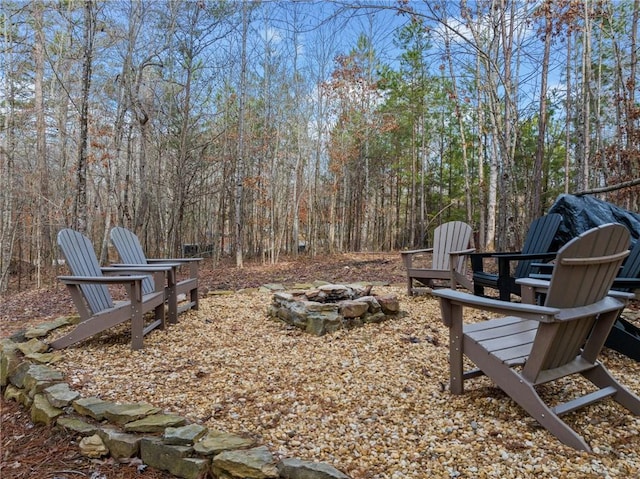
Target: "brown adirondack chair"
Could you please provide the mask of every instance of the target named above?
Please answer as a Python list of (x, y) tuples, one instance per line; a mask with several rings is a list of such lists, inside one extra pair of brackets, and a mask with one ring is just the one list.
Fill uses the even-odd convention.
[[(465, 255), (475, 251), (469, 247), (472, 231), (472, 227), (462, 221), (452, 221), (438, 226), (434, 232), (434, 242), (432, 248), (405, 251), (401, 251), (401, 257), (407, 272), (407, 292), (411, 297), (416, 291), (414, 287), (414, 280), (423, 286), (433, 287), (437, 281), (446, 281), (454, 290), (458, 283), (470, 290), (472, 289), (471, 283), (466, 275), (467, 259)], [(431, 264), (427, 267), (421, 266), (428, 254), (431, 254)]]
[[(532, 273), (532, 265), (535, 260), (552, 259), (555, 255), (550, 249), (553, 240), (562, 220), (561, 214), (549, 214), (536, 219), (530, 226), (521, 251), (509, 253), (475, 253), (471, 254), (473, 290), (476, 295), (483, 296), (485, 288), (497, 289), (499, 293), (499, 298), (504, 301), (509, 301), (511, 294), (521, 295), (520, 285), (515, 280), (527, 277)], [(498, 274), (484, 270), (484, 262), (487, 258), (497, 261)], [(515, 269), (512, 275), (512, 265), (515, 261)]]
[[(432, 293), (440, 297), (443, 321), (450, 329), (450, 389), (453, 394), (462, 394), (465, 380), (484, 374), (491, 378), (500, 388), (551, 433), (564, 443), (577, 449), (591, 450), (586, 441), (559, 417), (603, 399), (610, 397), (634, 413), (640, 415), (640, 398), (620, 384), (597, 359), (619, 311), (626, 305), (624, 301), (607, 295), (623, 260), (628, 255), (629, 233), (623, 225), (608, 224), (587, 231), (563, 246), (558, 253), (544, 306), (506, 302), (472, 295), (450, 290), (437, 290)], [(576, 374), (582, 375), (596, 386), (597, 390), (550, 408), (537, 393), (536, 386)], [(503, 315), (496, 319), (463, 325), (463, 310), (466, 306)], [(473, 371), (463, 372), (463, 355), (479, 367)]]
[[(166, 291), (170, 323), (177, 323), (178, 314), (190, 308), (199, 309), (198, 286), (198, 273), (200, 258), (151, 259), (147, 258), (137, 236), (128, 229), (121, 227), (114, 227), (110, 232), (110, 238), (122, 261), (122, 264), (114, 264), (113, 267), (129, 267), (137, 265), (162, 266), (170, 265), (171, 269), (168, 276)], [(177, 281), (178, 269), (183, 265), (189, 265), (189, 274), (187, 278)], [(143, 283), (143, 292), (147, 293), (154, 290), (155, 286), (149, 277)], [(182, 294), (187, 295), (188, 301), (178, 306), (178, 297)]]
[[(156, 328), (164, 328), (165, 324), (164, 306), (165, 294), (163, 288), (144, 294), (142, 290), (142, 282), (150, 274), (154, 275), (156, 284), (162, 285), (166, 270), (156, 269), (149, 271), (145, 268), (125, 269), (101, 268), (90, 240), (80, 233), (71, 229), (63, 229), (58, 234), (57, 241), (73, 276), (59, 276), (58, 279), (66, 285), (80, 316), (80, 321), (72, 331), (50, 343), (51, 348), (58, 349), (70, 346), (124, 322), (131, 321), (131, 345), (133, 350), (143, 348), (143, 336)], [(128, 295), (128, 301), (114, 302), (107, 285), (124, 285)], [(154, 311), (154, 318), (146, 327), (144, 315)], [(104, 273), (120, 273), (114, 276), (109, 276)]]

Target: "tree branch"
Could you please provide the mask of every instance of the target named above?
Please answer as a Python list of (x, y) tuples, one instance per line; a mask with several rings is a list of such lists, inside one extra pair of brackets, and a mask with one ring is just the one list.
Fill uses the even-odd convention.
[(640, 177), (632, 180), (604, 187), (591, 189), (575, 193), (575, 196), (579, 196), (583, 195), (599, 193), (614, 191), (626, 188), (640, 185)]

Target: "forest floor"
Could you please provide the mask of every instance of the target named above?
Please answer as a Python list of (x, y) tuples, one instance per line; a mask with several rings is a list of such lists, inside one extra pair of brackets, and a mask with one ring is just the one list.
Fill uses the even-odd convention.
[[(128, 479), (132, 478), (165, 479), (174, 477), (166, 472), (148, 469), (141, 475), (135, 461), (128, 465), (115, 463), (110, 460), (93, 460), (80, 455), (72, 437), (60, 430), (31, 423), (28, 411), (14, 401), (7, 401), (2, 397), (0, 401), (0, 478), (5, 479), (68, 479), (84, 477), (94, 479)], [(267, 283), (292, 283), (310, 281), (318, 279), (340, 283), (359, 281), (385, 281), (404, 284), (405, 278), (399, 254), (395, 253), (356, 253), (325, 256), (314, 258), (302, 255), (295, 258), (284, 258), (276, 264), (248, 261), (243, 269), (237, 269), (230, 258), (215, 265), (209, 260), (204, 261), (200, 270), (201, 296), (212, 290), (239, 290), (245, 288), (255, 288)], [(16, 280), (11, 284), (9, 293), (0, 297), (0, 338), (6, 337), (22, 329), (68, 314), (75, 314), (75, 309), (65, 288), (54, 280), (48, 288), (23, 288), (34, 281), (22, 277), (22, 290), (17, 292)]]

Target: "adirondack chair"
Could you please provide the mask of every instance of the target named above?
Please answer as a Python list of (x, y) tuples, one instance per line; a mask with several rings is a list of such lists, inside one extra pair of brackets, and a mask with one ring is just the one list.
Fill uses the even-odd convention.
[[(70, 346), (124, 322), (131, 321), (131, 345), (134, 350), (143, 348), (143, 337), (153, 329), (165, 327), (165, 317), (164, 312), (165, 294), (163, 289), (155, 290), (143, 295), (141, 282), (151, 274), (155, 276), (157, 284), (161, 284), (166, 271), (158, 269), (148, 272), (145, 268), (125, 269), (101, 268), (90, 240), (80, 233), (71, 229), (63, 229), (58, 233), (57, 241), (73, 276), (58, 276), (59, 280), (66, 285), (80, 316), (80, 321), (72, 331), (50, 343), (51, 348), (58, 349)], [(107, 285), (122, 285), (127, 289), (128, 301), (114, 302)], [(145, 315), (153, 310), (154, 316), (153, 322), (145, 326)], [(104, 273), (116, 273), (120, 275), (109, 276)]]
[[(434, 244), (432, 248), (405, 251), (401, 251), (401, 257), (407, 272), (407, 293), (411, 296), (416, 292), (414, 281), (424, 286), (433, 287), (436, 281), (448, 281), (450, 286), (455, 290), (458, 283), (471, 290), (472, 286), (466, 275), (467, 258), (463, 255), (473, 252), (469, 247), (472, 231), (472, 227), (462, 221), (452, 221), (438, 226), (434, 232)], [(427, 254), (431, 254), (431, 267), (418, 266), (418, 262), (424, 259)]]
[[(531, 274), (533, 261), (544, 259), (552, 259), (556, 254), (549, 251), (553, 240), (562, 220), (561, 214), (548, 214), (533, 221), (528, 231), (522, 250), (518, 252), (508, 253), (504, 252), (498, 253), (471, 253), (471, 257), (473, 289), (475, 295), (484, 296), (484, 288), (498, 289), (500, 300), (509, 301), (511, 294), (521, 295), (521, 288), (515, 279), (527, 277)], [(497, 263), (497, 274), (484, 270), (484, 261), (489, 258), (494, 259)], [(511, 266), (512, 262), (516, 262), (515, 270), (512, 275)]]
[[(448, 289), (433, 291), (434, 295), (440, 297), (443, 322), (450, 328), (450, 389), (453, 394), (463, 394), (463, 381), (485, 374), (538, 422), (561, 441), (574, 448), (589, 451), (590, 447), (585, 440), (559, 417), (603, 399), (610, 397), (634, 413), (640, 415), (640, 398), (617, 381), (597, 359), (607, 336), (619, 312), (625, 305), (625, 301), (607, 295), (622, 261), (628, 255), (629, 233), (623, 225), (607, 224), (588, 231), (570, 241), (559, 250), (544, 306), (506, 302), (490, 298), (480, 297)], [(582, 375), (596, 386), (597, 390), (550, 408), (537, 393), (536, 386), (576, 374)], [(463, 309), (467, 307), (497, 313), (503, 317), (463, 325)], [(463, 355), (479, 368), (463, 373)]]
[[(170, 323), (177, 323), (178, 314), (190, 308), (197, 310), (199, 306), (198, 289), (198, 269), (201, 258), (152, 259), (147, 258), (137, 236), (128, 229), (121, 227), (114, 227), (110, 232), (110, 238), (122, 261), (122, 264), (114, 264), (113, 267), (129, 267), (133, 265), (141, 265), (156, 266), (171, 265), (171, 270), (168, 277), (166, 292)], [(183, 265), (189, 265), (189, 278), (177, 281), (178, 268)], [(155, 287), (151, 279), (147, 278), (142, 284), (144, 293), (152, 291)], [(181, 293), (187, 295), (188, 301), (182, 305), (178, 306), (178, 297)]]
[[(640, 329), (619, 315), (605, 343), (606, 346), (640, 362)], [(640, 289), (640, 241), (639, 239), (631, 249), (612, 285), (612, 290), (631, 293), (635, 292)], [(551, 274), (543, 273), (541, 274), (533, 274), (527, 279), (519, 280), (522, 288), (522, 301), (530, 304), (539, 303), (539, 299), (546, 295)], [(553, 265), (547, 264), (543, 266), (551, 271)], [(637, 294), (635, 299), (640, 299)]]

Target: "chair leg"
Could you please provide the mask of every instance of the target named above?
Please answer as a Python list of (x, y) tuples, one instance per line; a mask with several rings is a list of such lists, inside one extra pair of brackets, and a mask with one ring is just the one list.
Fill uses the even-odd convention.
[(413, 296), (413, 281), (411, 277), (409, 275), (407, 278), (407, 295), (409, 296)]
[[(510, 386), (499, 386), (529, 414), (547, 430), (565, 444), (579, 450), (591, 451), (590, 447), (582, 437), (569, 426), (542, 401), (537, 392), (530, 384), (523, 382), (518, 383), (512, 382)], [(522, 380), (520, 376), (512, 371), (514, 377), (519, 381)]]
[[(141, 302), (131, 300), (131, 346), (132, 350), (137, 350), (142, 349), (143, 345), (144, 331), (144, 319), (141, 306)], [(163, 309), (164, 305), (162, 305)]]
[(635, 414), (640, 416), (640, 398), (621, 384), (610, 373), (601, 363), (598, 366), (588, 371), (582, 373), (584, 377), (600, 388), (608, 387), (610, 386), (615, 388), (618, 392), (611, 398)]
[(195, 288), (191, 290), (190, 295), (191, 303), (194, 305), (192, 309), (197, 310), (199, 310), (199, 305), (198, 290), (199, 289)]
[(462, 307), (446, 301), (449, 310), (445, 312), (445, 302), (443, 302), (443, 319), (450, 321), (450, 339), (449, 343), (450, 359), (450, 392), (458, 395), (464, 393), (463, 380), (464, 382), (463, 369), (463, 341), (462, 318)]
[(475, 356), (472, 360), (481, 369), (486, 373), (490, 371), (489, 377), (509, 396), (540, 424), (552, 434), (565, 444), (579, 450), (592, 451), (584, 439), (570, 427), (542, 401), (534, 387), (519, 374), (493, 357), (488, 355)]

